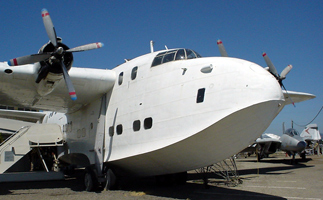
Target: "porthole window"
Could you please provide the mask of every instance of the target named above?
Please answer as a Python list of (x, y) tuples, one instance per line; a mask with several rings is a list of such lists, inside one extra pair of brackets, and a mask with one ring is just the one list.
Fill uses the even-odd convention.
[(197, 96), (196, 103), (202, 103), (204, 100), (205, 92), (205, 88), (202, 88), (198, 90)]
[(149, 129), (152, 128), (153, 122), (153, 120), (150, 116), (148, 119), (147, 117), (144, 121), (144, 127), (145, 129)]
[(81, 131), (82, 137), (85, 137), (86, 135), (86, 129), (84, 128), (83, 127)]
[(139, 131), (140, 130), (140, 126), (141, 126), (140, 120), (137, 120), (133, 122), (133, 130), (135, 131)]
[(122, 72), (119, 74), (118, 83), (120, 86), (123, 82), (123, 78), (124, 72)]
[(131, 80), (132, 80), (136, 79), (138, 67), (137, 66), (133, 68), (132, 71), (131, 76)]
[(120, 123), (119, 125), (117, 125), (116, 129), (116, 133), (119, 135), (121, 135), (123, 131), (123, 127)]

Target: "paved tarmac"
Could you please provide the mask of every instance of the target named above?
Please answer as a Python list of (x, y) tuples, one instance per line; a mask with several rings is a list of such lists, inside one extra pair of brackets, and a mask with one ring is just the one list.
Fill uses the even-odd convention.
[(323, 199), (323, 154), (319, 158), (315, 155), (310, 156), (304, 161), (297, 159), (298, 163), (294, 165), (290, 164), (290, 158), (285, 156), (283, 153), (273, 154), (270, 158), (263, 159), (261, 162), (257, 162), (254, 156), (247, 158), (239, 157), (236, 161), (242, 183), (234, 187), (230, 187), (224, 184), (223, 180), (212, 174), (207, 174), (210, 188), (206, 189), (202, 180), (203, 176), (193, 171), (189, 173), (188, 180), (185, 185), (157, 186), (153, 178), (134, 179), (124, 180), (120, 185), (120, 189), (114, 191), (88, 192), (82, 191), (82, 187), (83, 183), (81, 179), (70, 178), (64, 181), (51, 181), (31, 182), (9, 183), (0, 183), (0, 199), (19, 199), (30, 200), (57, 199), (117, 199), (126, 200), (135, 199), (154, 200), (177, 199), (201, 199), (205, 200), (212, 199), (266, 199), (270, 200), (275, 199), (306, 200), (319, 200)]

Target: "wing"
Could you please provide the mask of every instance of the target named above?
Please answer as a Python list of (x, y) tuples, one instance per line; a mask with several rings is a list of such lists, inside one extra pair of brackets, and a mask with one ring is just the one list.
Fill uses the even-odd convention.
[(258, 138), (256, 141), (256, 143), (260, 144), (271, 143), (281, 143), (281, 141), (277, 139), (273, 138)]
[(285, 105), (292, 104), (292, 102), (296, 103), (312, 99), (316, 97), (315, 95), (307, 93), (297, 92), (291, 91), (287, 91), (283, 90), (283, 92), (285, 100)]
[(42, 90), (52, 86), (50, 82), (42, 83), (37, 84), (35, 81), (38, 75), (39, 66), (37, 64), (31, 65), (26, 65), (13, 67), (9, 67), (6, 63), (0, 63), (0, 105), (9, 106), (34, 109), (39, 110), (47, 110), (63, 112), (73, 112), (77, 110), (100, 97), (104, 94), (111, 90), (115, 82), (115, 72), (111, 70), (98, 69), (80, 68), (73, 67), (69, 72), (73, 84), (77, 93), (78, 97), (76, 101), (72, 101), (63, 80), (55, 81), (55, 88), (48, 94), (42, 94)]
[(258, 138), (256, 141), (257, 145), (261, 146), (260, 147), (260, 154), (263, 156), (267, 154), (270, 154), (276, 152), (278, 148), (279, 149), (281, 145), (281, 141), (280, 140), (276, 138), (272, 138), (268, 137), (269, 138)]
[(256, 143), (281, 143), (280, 138), (278, 135), (270, 133), (263, 133), (260, 139), (259, 137), (256, 141)]

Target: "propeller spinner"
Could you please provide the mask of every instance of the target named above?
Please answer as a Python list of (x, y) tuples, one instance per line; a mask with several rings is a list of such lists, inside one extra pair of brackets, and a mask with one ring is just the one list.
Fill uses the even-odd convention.
[[(51, 44), (55, 47), (52, 52), (42, 52), (38, 54), (34, 54), (15, 58), (8, 61), (8, 66), (15, 66), (28, 64), (32, 64), (38, 62), (44, 61), (48, 61), (48, 63), (59, 63), (61, 70), (60, 70), (63, 74), (64, 79), (69, 92), (69, 94), (72, 100), (76, 100), (77, 98), (76, 93), (68, 72), (67, 68), (64, 63), (64, 55), (67, 53), (79, 52), (84, 51), (100, 48), (104, 46), (103, 43), (98, 42), (80, 46), (73, 48), (65, 50), (59, 43), (54, 26), (50, 17), (49, 13), (46, 9), (42, 9), (41, 13), (44, 25)], [(39, 76), (36, 80), (37, 84), (43, 78), (45, 78), (49, 72), (51, 67), (54, 65), (47, 65), (47, 64), (40, 69)]]

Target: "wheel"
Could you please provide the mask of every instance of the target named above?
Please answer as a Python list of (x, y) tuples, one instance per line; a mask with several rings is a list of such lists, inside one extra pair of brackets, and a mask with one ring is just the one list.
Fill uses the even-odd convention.
[(90, 173), (86, 172), (84, 176), (84, 180), (85, 190), (88, 191), (92, 191), (93, 189), (93, 181)]
[(98, 183), (95, 172), (89, 167), (87, 167), (85, 171), (84, 178), (84, 182), (85, 190), (91, 192), (89, 191), (93, 191), (97, 190), (98, 186)]
[(106, 176), (105, 179), (106, 177), (106, 181), (104, 189), (107, 190), (112, 190), (116, 189), (117, 185), (116, 182), (117, 184), (117, 178), (111, 169), (108, 169), (105, 176)]

